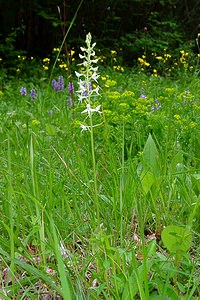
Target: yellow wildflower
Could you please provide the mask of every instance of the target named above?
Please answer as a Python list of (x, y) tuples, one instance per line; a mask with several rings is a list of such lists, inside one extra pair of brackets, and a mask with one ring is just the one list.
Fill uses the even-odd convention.
[(174, 117), (176, 120), (180, 120), (181, 118), (181, 116), (177, 114), (175, 114)]
[(118, 83), (114, 80), (110, 80), (108, 79), (105, 84), (105, 87), (109, 87), (114, 86)]
[(71, 56), (73, 56), (75, 52), (74, 50), (71, 50), (70, 53)]
[(163, 60), (163, 57), (161, 56), (157, 56), (156, 59), (159, 60)]
[(62, 64), (60, 64), (59, 67), (62, 68), (66, 68), (68, 66), (64, 63)]
[(111, 54), (113, 55), (118, 53), (114, 50), (111, 50)]
[(189, 125), (192, 129), (193, 128), (196, 126), (196, 123), (192, 121), (191, 121)]
[(120, 110), (125, 111), (128, 109), (129, 109), (130, 106), (126, 103), (121, 103), (119, 104)]
[(126, 91), (124, 92), (123, 92), (121, 96), (122, 98), (125, 97), (129, 97), (134, 96), (134, 92), (132, 91)]
[(120, 97), (120, 93), (116, 91), (114, 92), (112, 92), (108, 93), (108, 98), (113, 99), (119, 99)]
[(44, 57), (43, 62), (45, 62), (49, 63), (50, 59), (49, 58), (45, 58)]
[(34, 120), (36, 119), (32, 120), (31, 124), (34, 126), (36, 126), (40, 124), (40, 121), (38, 120)]

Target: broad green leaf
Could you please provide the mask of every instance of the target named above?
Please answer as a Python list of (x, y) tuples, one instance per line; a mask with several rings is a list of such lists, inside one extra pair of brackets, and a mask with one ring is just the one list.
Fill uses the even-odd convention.
[(157, 177), (158, 175), (159, 177), (161, 169), (160, 171), (159, 157), (159, 153), (155, 143), (151, 135), (150, 133), (146, 143), (144, 147), (143, 154), (143, 161), (144, 165), (143, 167), (148, 170), (148, 169), (154, 173)]
[(161, 237), (162, 235), (162, 240), (164, 244), (165, 247), (171, 252), (183, 251), (184, 252), (188, 251), (192, 244), (191, 232), (186, 228), (177, 226), (170, 225), (172, 226), (167, 226), (163, 231)]
[(138, 290), (138, 286), (135, 273), (133, 272), (128, 278), (128, 280), (125, 285), (124, 288), (122, 296), (122, 300), (126, 300), (133, 299), (137, 293), (139, 289)]
[(46, 130), (49, 135), (55, 135), (56, 132), (55, 127), (50, 124), (47, 124), (46, 126)]
[[(138, 267), (137, 266), (137, 271), (131, 273), (126, 282), (124, 288), (121, 300), (130, 300), (134, 299), (135, 295), (139, 292), (139, 290), (143, 289), (144, 275), (145, 277), (144, 270), (144, 266), (143, 264)], [(152, 266), (153, 260), (148, 260), (146, 264), (147, 271), (149, 272), (149, 271)]]
[(154, 239), (149, 242), (148, 243), (146, 247), (146, 252), (147, 254), (146, 253), (147, 258), (149, 258), (155, 254), (156, 254), (156, 249), (157, 245), (156, 243), (156, 239)]
[(147, 194), (151, 188), (155, 181), (155, 177), (151, 172), (147, 171), (144, 170), (140, 176), (141, 183), (145, 193)]
[(154, 293), (150, 295), (149, 300), (171, 300), (171, 298), (167, 297), (168, 296), (158, 295), (154, 292)]

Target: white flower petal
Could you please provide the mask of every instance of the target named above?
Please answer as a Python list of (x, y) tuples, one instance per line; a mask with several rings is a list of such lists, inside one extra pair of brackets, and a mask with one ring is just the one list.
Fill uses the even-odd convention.
[(100, 110), (101, 105), (98, 105), (95, 109), (95, 111), (101, 114), (102, 112)]
[(88, 126), (86, 126), (83, 124), (80, 125), (82, 130), (81, 131), (81, 132), (86, 131), (88, 130)]
[(87, 49), (84, 47), (80, 47), (81, 51), (84, 52), (86, 51), (87, 53)]
[(84, 75), (82, 75), (82, 74), (77, 72), (76, 70), (75, 72), (76, 76), (79, 78)]
[(79, 55), (80, 59), (84, 59), (86, 57), (84, 55), (80, 54)]

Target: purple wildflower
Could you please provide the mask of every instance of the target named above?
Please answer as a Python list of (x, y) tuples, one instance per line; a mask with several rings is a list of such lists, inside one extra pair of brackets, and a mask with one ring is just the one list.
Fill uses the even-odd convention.
[(49, 111), (50, 116), (54, 115), (53, 114), (53, 110), (52, 109), (50, 110)]
[(52, 81), (52, 85), (54, 89), (56, 92), (60, 90), (60, 87), (58, 83), (54, 78)]
[(27, 91), (26, 87), (22, 87), (20, 90), (20, 94), (23, 96), (26, 96), (27, 95)]
[(146, 94), (142, 93), (141, 92), (140, 98), (147, 98)]
[(63, 76), (59, 76), (58, 79), (59, 90), (62, 91), (64, 91), (64, 80)]
[(31, 89), (30, 94), (31, 100), (35, 100), (37, 96), (35, 89)]
[(56, 82), (56, 80), (54, 79), (52, 79), (52, 84), (53, 88)]
[(68, 85), (68, 91), (71, 95), (72, 94), (74, 93), (74, 89), (73, 82), (69, 82)]
[(63, 76), (59, 76), (58, 79), (58, 80), (57, 82), (54, 78), (52, 81), (52, 85), (54, 89), (56, 92), (59, 91), (64, 91), (64, 80)]
[(152, 105), (151, 110), (153, 111), (162, 109), (161, 108), (161, 104), (159, 100), (157, 98), (155, 101), (156, 103)]
[(157, 105), (156, 110), (157, 110), (161, 109), (161, 104), (158, 100), (157, 103)]
[(72, 105), (73, 101), (72, 102), (72, 98), (68, 98), (67, 103), (68, 105)]

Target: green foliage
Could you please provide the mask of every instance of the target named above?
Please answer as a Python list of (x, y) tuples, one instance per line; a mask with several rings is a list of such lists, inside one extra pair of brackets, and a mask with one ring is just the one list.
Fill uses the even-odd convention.
[(149, 136), (145, 145), (144, 148), (142, 156), (142, 168), (141, 172), (139, 167), (139, 169), (140, 177), (142, 186), (146, 194), (149, 192), (153, 184), (159, 180), (159, 176), (161, 175), (161, 170), (159, 162), (159, 154), (156, 146), (152, 138), (151, 134), (149, 134)]
[[(55, 298), (98, 299), (199, 299), (199, 227), (200, 191), (199, 180), (200, 168), (199, 145), (199, 80), (196, 75), (190, 76), (188, 69), (172, 80), (168, 77), (155, 76), (122, 67), (116, 62), (117, 56), (116, 52), (111, 52), (112, 67), (100, 67), (101, 75), (98, 79), (101, 89), (101, 97), (95, 97), (95, 107), (101, 104), (102, 114), (93, 115), (95, 124), (101, 125), (93, 128), (93, 150), (91, 151), (91, 136), (89, 131), (81, 131), (81, 123), (89, 124), (89, 117), (81, 113), (85, 110), (85, 103), (79, 103), (76, 95), (73, 107), (67, 99), (71, 96), (67, 88), (69, 77), (62, 61), (52, 69), (49, 61), (39, 61), (32, 77), (23, 77), (22, 72), (14, 79), (4, 78), (0, 94), (0, 162), (1, 166), (0, 179), (0, 190), (1, 232), (0, 236), (1, 274), (1, 294), (8, 298), (34, 298), (40, 292)], [(54, 90), (49, 79), (50, 73), (56, 80), (60, 74), (64, 76), (65, 86), (64, 90)], [(33, 100), (30, 95), (30, 89), (36, 89), (37, 97)], [(76, 91), (80, 88), (72, 72), (73, 83)], [(21, 87), (27, 87), (27, 95), (20, 95)], [(21, 70), (25, 60), (21, 59)], [(75, 71), (81, 72), (81, 65)], [(93, 151), (95, 155), (95, 164), (92, 155)], [(43, 68), (44, 63), (48, 70)]]
[(183, 254), (187, 252), (191, 246), (192, 245), (191, 232), (189, 229), (177, 226), (171, 225), (172, 226), (167, 226), (162, 232), (162, 240), (166, 248), (172, 253), (177, 254), (178, 258), (180, 259), (182, 255)]

